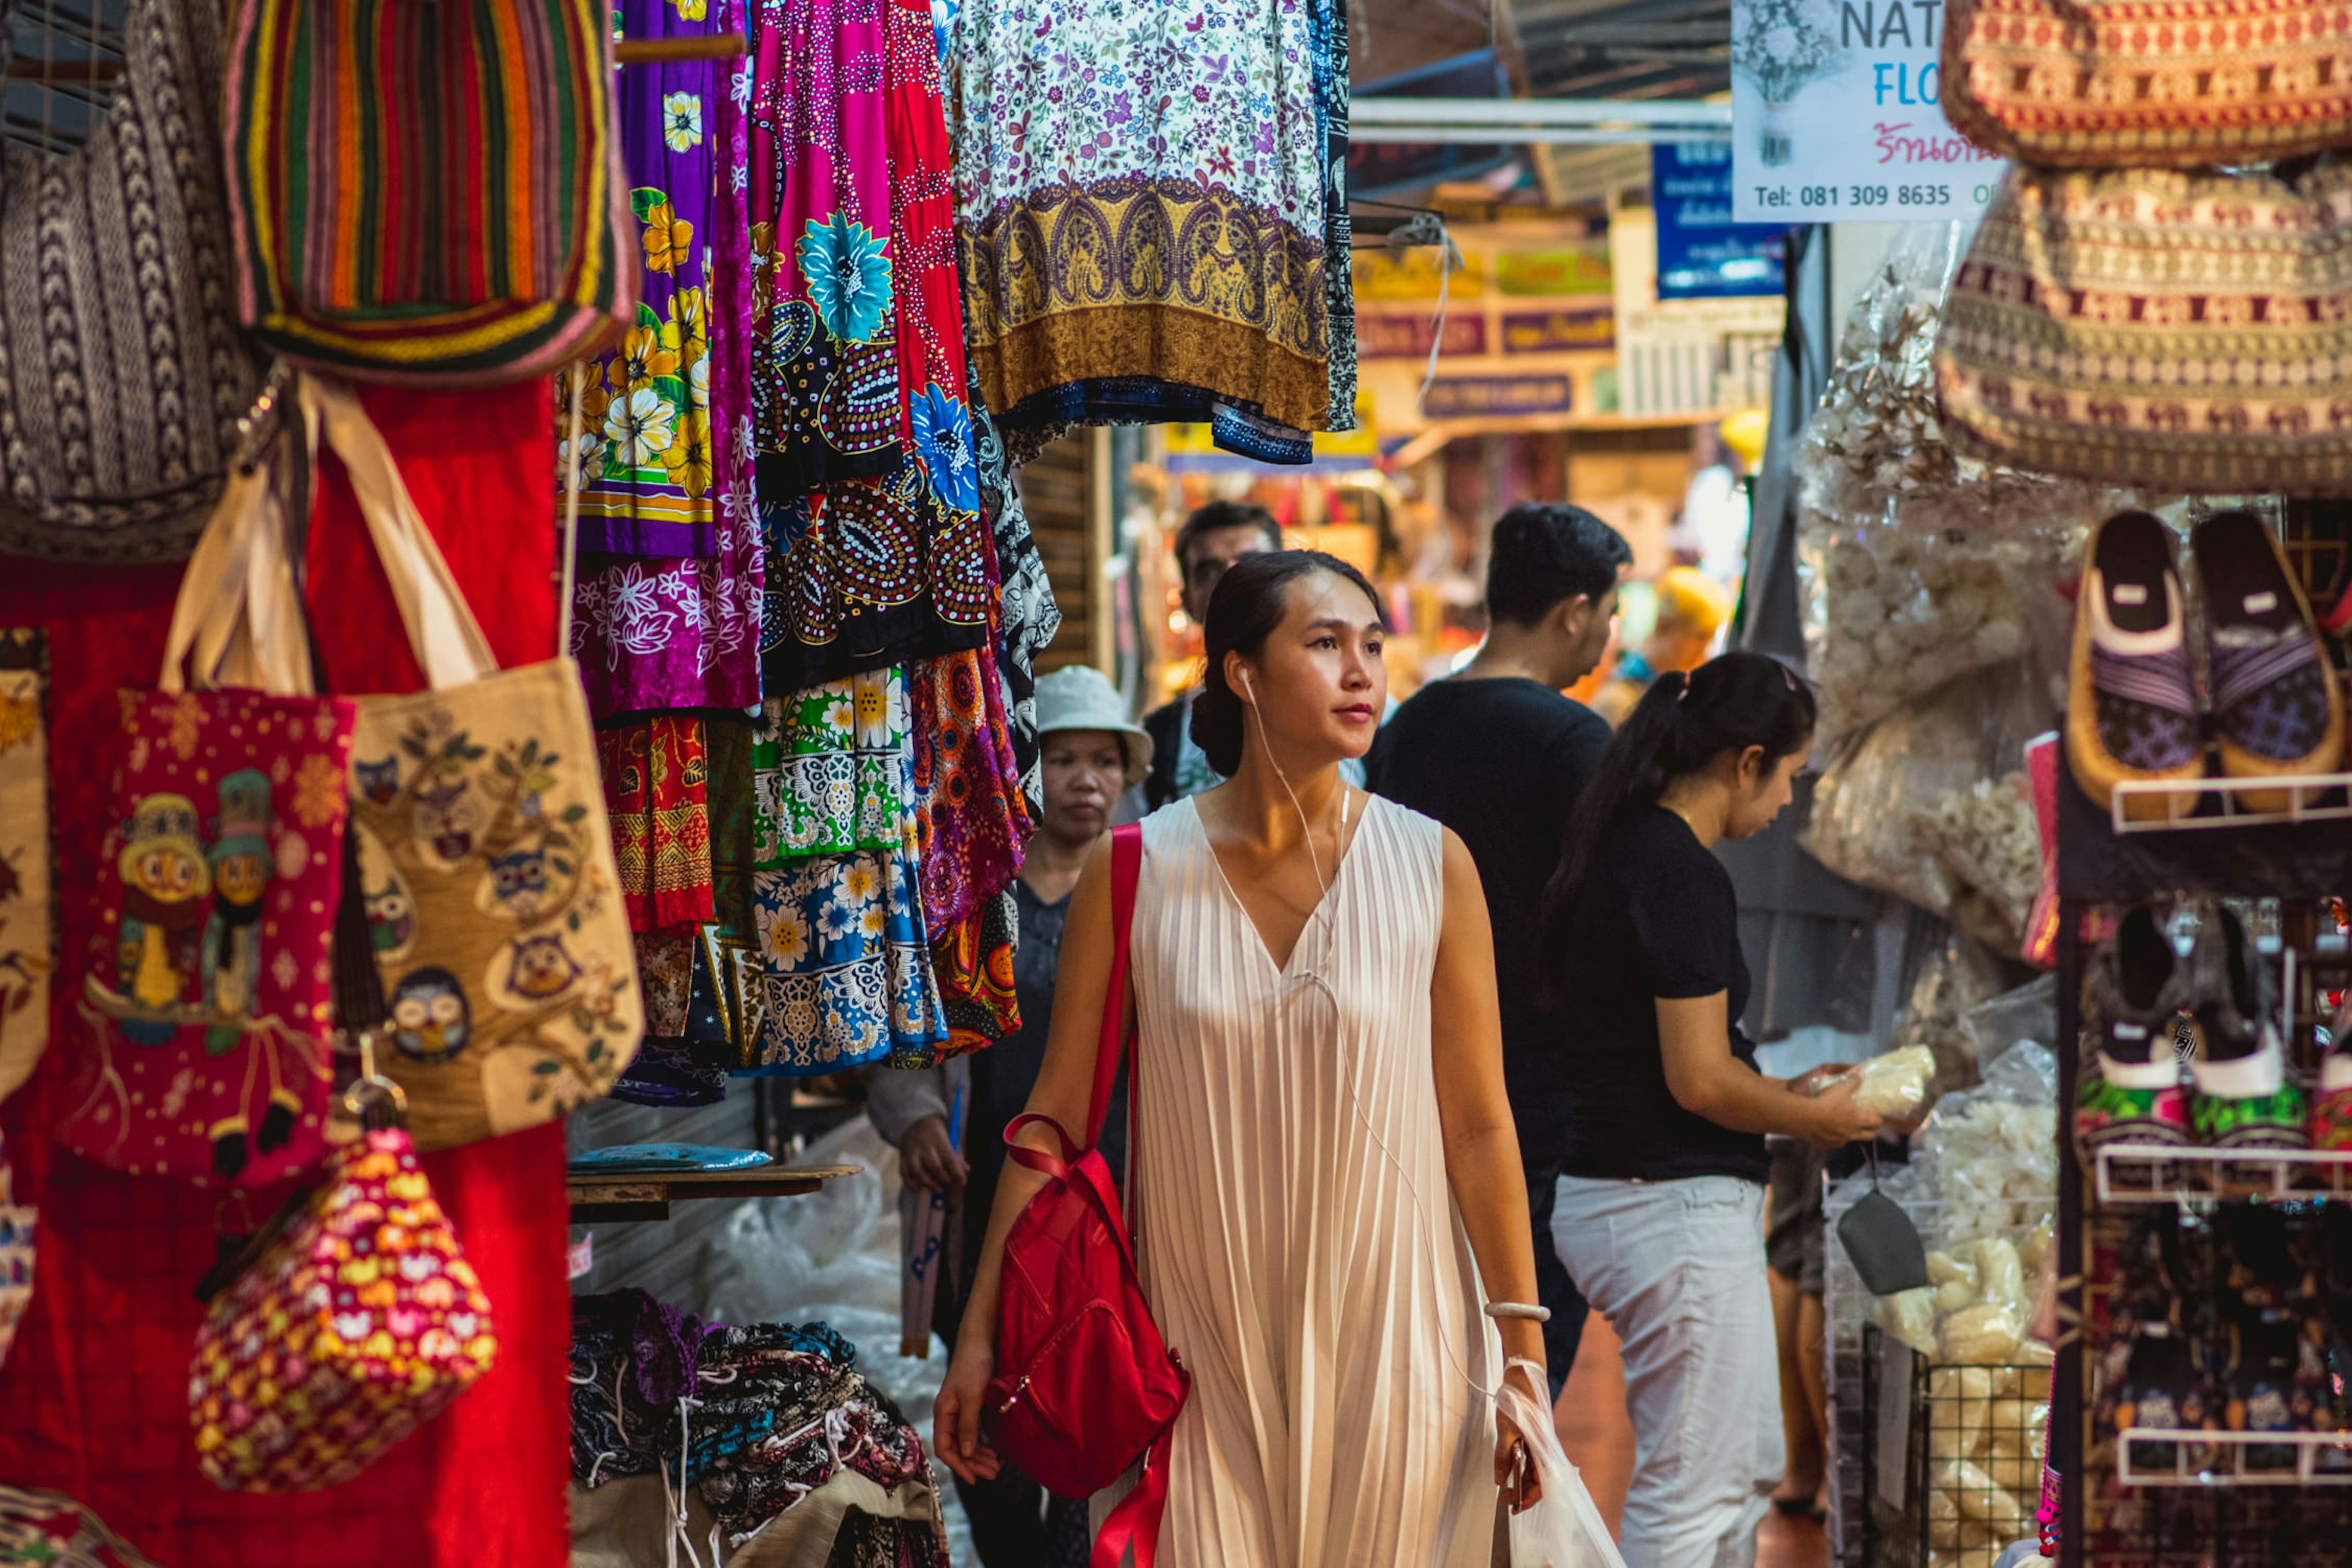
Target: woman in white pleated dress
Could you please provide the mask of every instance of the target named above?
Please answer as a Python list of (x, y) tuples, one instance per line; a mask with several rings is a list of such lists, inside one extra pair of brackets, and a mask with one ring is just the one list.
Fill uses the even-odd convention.
[[(1207, 664), (1192, 735), (1230, 782), (1147, 818), (1127, 1003), (1139, 1025), (1132, 1198), (1142, 1281), (1164, 1334), (1194, 1379), (1175, 1434), (1157, 1560), (1167, 1568), (1486, 1568), (1495, 1549), (1499, 1493), (1519, 1438), (1494, 1407), (1507, 1354), (1543, 1405), (1540, 1324), (1514, 1311), (1537, 1295), (1522, 1175), (1503, 1081), (1491, 937), (1475, 867), (1460, 840), (1434, 821), (1345, 785), (1335, 764), (1368, 750), (1386, 700), (1379, 600), (1354, 568), (1314, 552), (1245, 556), (1219, 583), (1206, 620)], [(1108, 857), (1098, 850), (1077, 886), (1065, 934), (1052, 1038), (1030, 1110), (1077, 1128), (1086, 1111), (1112, 954)], [(979, 1440), (982, 1391), (993, 1370), (998, 1277), (1006, 1231), (1044, 1178), (1008, 1164), (937, 1415), (936, 1452), (960, 1475), (993, 1473), (997, 1458)]]

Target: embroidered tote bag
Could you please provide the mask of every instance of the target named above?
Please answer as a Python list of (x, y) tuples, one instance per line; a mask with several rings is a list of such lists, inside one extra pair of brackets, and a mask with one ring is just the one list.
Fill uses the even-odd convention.
[(2316, 169), (2292, 184), (2277, 178), (2147, 170), (2091, 174), (2012, 167), (1979, 226), (1953, 289), (1936, 346), (1938, 387), (1949, 433), (1974, 453), (2003, 463), (2157, 491), (2334, 493), (2352, 488), (2352, 169)]
[(497, 1352), (489, 1304), (403, 1129), (369, 1129), (336, 1150), (320, 1183), (253, 1263), (212, 1300), (196, 1340), (189, 1385), (190, 1416), (200, 1470), (222, 1489), (261, 1493), (311, 1489), (348, 1480), (450, 1403), (491, 1365)]
[(419, 1148), (436, 1149), (540, 1124), (605, 1093), (634, 1056), (644, 1028), (634, 949), (612, 847), (583, 688), (569, 657), (501, 671), (415, 509), (381, 437), (350, 390), (306, 374), (300, 387), (305, 414), (344, 463), (430, 688), (409, 696), (362, 698), (352, 759), (351, 811), (370, 930), (388, 1013), (384, 1072), (406, 1092), (408, 1122)]
[(635, 236), (614, 125), (609, 6), (597, 0), (443, 0), (437, 4), (386, 4), (382, 0), (237, 0), (229, 47), (226, 130), (241, 320), (285, 359), (368, 380), (457, 387), (541, 375), (596, 351), (635, 319), (636, 264), (623, 237)]
[(331, 1078), (332, 926), (341, 888), (353, 703), (311, 694), (308, 647), (284, 540), (278, 467), (299, 459), (291, 433), (280, 435), (270, 458), (233, 476), (184, 577), (158, 689), (123, 691), (113, 789), (116, 814), (100, 865), (98, 926), (78, 984), (61, 1139), (78, 1152), (120, 1171), (259, 1185), (290, 1176), (320, 1158)]
[[(260, 375), (233, 318), (226, 195), (218, 153), (215, 91), (223, 68), (222, 9), (212, 0), (131, 0), (123, 15), (124, 68), (112, 102), (82, 148), (61, 157), (11, 151), (0, 171), (0, 552), (120, 563), (182, 558), (205, 525), (237, 445), (236, 424), (252, 401)], [(0, 0), (0, 35), (9, 28), (19, 0)]]
[(154, 1563), (124, 1542), (82, 1505), (56, 1492), (27, 1490), (0, 1483), (0, 1565), (47, 1568), (158, 1568)]
[(1988, 151), (2037, 165), (2082, 168), (2192, 167), (2263, 163), (2352, 143), (2352, 11), (2317, 0), (2258, 0), (2223, 5), (2210, 0), (1950, 0), (1941, 42), (1942, 107), (1955, 130)]
[(53, 950), (45, 708), (45, 639), (37, 628), (0, 628), (0, 1100), (4, 1100), (27, 1079), (47, 1044), (49, 985)]

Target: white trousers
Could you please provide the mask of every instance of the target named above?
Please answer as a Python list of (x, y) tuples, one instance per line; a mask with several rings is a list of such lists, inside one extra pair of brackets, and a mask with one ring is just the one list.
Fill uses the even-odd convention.
[(1785, 1467), (1778, 1358), (1764, 1249), (1762, 1185), (1731, 1177), (1702, 1177), (1654, 1183), (1560, 1177), (1551, 1226), (1558, 1255), (1592, 1307), (1608, 1321), (1621, 1342), (1636, 1452), (1620, 1545), (1627, 1568), (1752, 1568), (1757, 1534)]

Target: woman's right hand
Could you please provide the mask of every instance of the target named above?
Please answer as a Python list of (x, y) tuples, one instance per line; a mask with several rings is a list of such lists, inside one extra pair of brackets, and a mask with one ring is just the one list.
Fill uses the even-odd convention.
[(1850, 1078), (1836, 1081), (1818, 1094), (1805, 1100), (1800, 1114), (1801, 1137), (1822, 1148), (1835, 1148), (1875, 1136), (1882, 1119), (1857, 1103), (1859, 1079)]
[(1000, 1469), (999, 1455), (979, 1438), (986, 1387), (995, 1372), (993, 1347), (977, 1342), (960, 1342), (950, 1360), (948, 1373), (934, 1406), (933, 1452), (963, 1482), (994, 1479)]

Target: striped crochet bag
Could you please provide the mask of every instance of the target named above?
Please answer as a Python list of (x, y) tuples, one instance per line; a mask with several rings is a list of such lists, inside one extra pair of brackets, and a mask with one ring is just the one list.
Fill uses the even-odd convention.
[(231, 41), (225, 127), (243, 323), (285, 358), (357, 379), (421, 385), (475, 385), (536, 376), (599, 349), (634, 318), (636, 269), (619, 247), (633, 232), (614, 128), (608, 8), (599, 0), (238, 0)]

